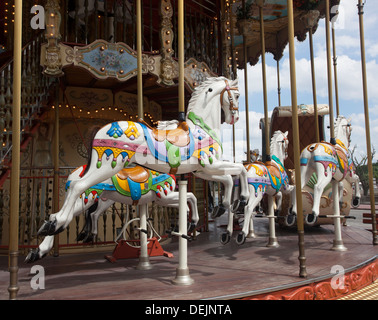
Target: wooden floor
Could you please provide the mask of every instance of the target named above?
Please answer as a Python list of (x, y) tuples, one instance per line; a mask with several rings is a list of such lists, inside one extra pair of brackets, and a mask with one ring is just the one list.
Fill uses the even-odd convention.
[[(345, 269), (353, 268), (377, 257), (377, 247), (372, 245), (371, 233), (360, 227), (342, 227), (344, 244), (349, 249), (345, 252), (331, 252), (333, 237), (333, 226), (324, 226), (305, 230), (305, 249), (308, 279), (299, 278), (298, 245), (298, 237), (295, 230), (282, 230), (277, 225), (277, 234), (280, 246), (276, 248), (267, 248), (267, 219), (259, 219), (255, 222), (257, 238), (248, 240), (243, 246), (238, 246), (233, 239), (229, 244), (223, 245), (219, 243), (220, 233), (224, 230), (219, 227), (227, 217), (223, 217), (218, 221), (210, 223), (210, 232), (202, 233), (188, 247), (189, 270), (194, 282), (191, 286), (177, 286), (170, 283), (175, 276), (178, 265), (178, 244), (176, 240), (164, 246), (165, 250), (174, 253), (174, 258), (160, 257), (151, 257), (152, 270), (145, 271), (136, 270), (137, 259), (118, 260), (113, 264), (104, 259), (104, 254), (111, 254), (111, 250), (106, 252), (62, 255), (58, 257), (49, 256), (35, 263), (44, 267), (45, 273), (45, 289), (33, 290), (29, 284), (34, 274), (30, 274), (32, 265), (23, 262), (24, 257), (20, 257), (19, 288), (18, 299), (24, 300), (55, 299), (102, 299), (110, 300), (127, 299), (170, 299), (233, 299), (317, 281), (323, 277), (330, 277), (332, 265), (340, 265)], [(3, 255), (0, 259), (0, 299), (8, 299), (9, 274), (7, 270), (8, 257)]]

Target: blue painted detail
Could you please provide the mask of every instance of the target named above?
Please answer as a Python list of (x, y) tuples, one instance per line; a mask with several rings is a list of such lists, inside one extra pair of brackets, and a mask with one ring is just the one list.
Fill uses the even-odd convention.
[(110, 157), (111, 154), (113, 154), (113, 151), (111, 149), (107, 149), (103, 152), (108, 156), (106, 157)]
[(107, 134), (111, 137), (117, 138), (122, 136), (123, 132), (123, 131), (119, 125), (118, 122), (114, 122), (111, 124), (111, 128), (107, 131)]
[(127, 180), (130, 190), (130, 192), (132, 200), (136, 201), (140, 199), (142, 194), (141, 187), (140, 183), (135, 182), (133, 181), (129, 178), (127, 178)]
[(152, 179), (152, 183), (153, 185), (163, 182), (168, 179), (172, 177), (171, 176), (167, 174), (160, 174), (160, 175)]
[(69, 179), (66, 183), (65, 187), (65, 191), (67, 191), (69, 188), (72, 181), (70, 180)]
[(306, 158), (300, 158), (300, 164), (303, 165), (307, 165), (308, 161), (308, 159)]
[(314, 161), (319, 162), (323, 161), (327, 162), (331, 162), (338, 166), (338, 162), (334, 157), (330, 156), (314, 156)]
[(117, 191), (114, 185), (112, 184), (103, 183), (99, 183), (95, 185), (90, 188), (91, 189), (110, 191)]

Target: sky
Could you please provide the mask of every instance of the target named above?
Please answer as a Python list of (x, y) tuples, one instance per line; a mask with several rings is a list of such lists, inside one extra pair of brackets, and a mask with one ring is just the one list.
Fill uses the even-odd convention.
[[(339, 16), (335, 24), (339, 105), (340, 114), (351, 118), (352, 130), (350, 149), (356, 146), (355, 156), (359, 159), (367, 154), (366, 143), (365, 119), (362, 80), (359, 22), (357, 0), (340, 0)], [(372, 148), (377, 150), (373, 163), (378, 161), (378, 38), (377, 34), (378, 24), (376, 17), (378, 10), (378, 0), (366, 0), (364, 8), (364, 19), (366, 59), (370, 132)], [(250, 149), (259, 149), (261, 155), (261, 131), (259, 127), (259, 120), (264, 117), (264, 107), (262, 83), (262, 69), (261, 60), (254, 66), (248, 66), (248, 96), (250, 135)], [(308, 37), (302, 43), (295, 39), (297, 94), (298, 104), (313, 104), (309, 43)], [(325, 19), (321, 19), (317, 30), (313, 37), (314, 45), (315, 67), (317, 94), (317, 104), (328, 104), (328, 85), (326, 55), (325, 28)], [(246, 143), (246, 124), (244, 74), (244, 70), (238, 70), (239, 90), (241, 95), (239, 99), (240, 120), (235, 124), (236, 136), (236, 161), (239, 162), (245, 159)], [(266, 62), (268, 105), (269, 115), (278, 104), (276, 63), (271, 53), (266, 53)], [(291, 106), (289, 53), (287, 45), (280, 63), (281, 106)], [(222, 124), (222, 132), (224, 159), (232, 161), (232, 129), (228, 124)], [(335, 89), (333, 84), (334, 113), (336, 117)], [(328, 115), (325, 119), (325, 127), (329, 125)], [(329, 133), (326, 128), (327, 139), (329, 142)]]

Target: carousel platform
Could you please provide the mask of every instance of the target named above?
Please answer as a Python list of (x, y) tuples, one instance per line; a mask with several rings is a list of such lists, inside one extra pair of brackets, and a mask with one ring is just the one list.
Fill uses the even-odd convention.
[[(247, 240), (244, 245), (238, 247), (233, 238), (228, 245), (222, 245), (219, 241), (223, 223), (227, 217), (222, 217), (210, 224), (210, 231), (199, 234), (196, 240), (188, 244), (188, 263), (190, 274), (195, 283), (189, 286), (178, 286), (171, 283), (175, 276), (178, 265), (178, 243), (176, 239), (170, 243), (163, 245), (164, 250), (173, 253), (173, 257), (158, 256), (149, 258), (153, 269), (143, 271), (135, 269), (139, 259), (124, 259), (111, 263), (104, 258), (104, 254), (112, 254), (108, 251), (91, 253), (67, 254), (58, 257), (48, 256), (34, 264), (45, 267), (45, 288), (36, 290), (31, 289), (31, 281), (36, 272), (31, 273), (32, 264), (23, 263), (24, 257), (20, 257), (18, 300), (172, 300), (228, 299), (289, 300), (333, 300), (345, 297), (375, 283), (378, 276), (378, 248), (372, 245), (372, 234), (364, 228), (351, 226), (342, 227), (343, 241), (348, 250), (344, 252), (331, 251), (333, 239), (333, 226), (327, 225), (305, 230), (305, 249), (308, 278), (299, 278), (298, 245), (298, 237), (295, 230), (286, 230), (276, 227), (280, 246), (276, 248), (267, 248), (267, 219), (255, 219), (255, 227), (257, 238)], [(0, 299), (4, 300), (8, 299), (9, 274), (7, 270), (7, 256), (1, 256), (0, 261)], [(344, 272), (344, 287), (334, 289), (331, 282), (335, 275), (331, 268), (336, 265), (341, 266)]]

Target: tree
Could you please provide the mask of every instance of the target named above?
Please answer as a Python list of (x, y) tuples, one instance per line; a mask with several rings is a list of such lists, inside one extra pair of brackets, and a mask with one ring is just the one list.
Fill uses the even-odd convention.
[[(354, 146), (352, 151), (351, 152), (351, 156), (355, 169), (356, 173), (359, 177), (362, 185), (363, 190), (363, 194), (366, 196), (368, 195), (369, 185), (369, 176), (368, 169), (367, 165), (368, 157), (367, 155), (362, 156), (359, 160), (355, 155), (355, 153), (357, 146)], [(378, 162), (375, 164), (373, 164), (373, 177), (375, 177), (377, 181), (378, 179)], [(374, 158), (375, 152), (375, 150), (373, 146), (372, 154), (372, 158)]]

